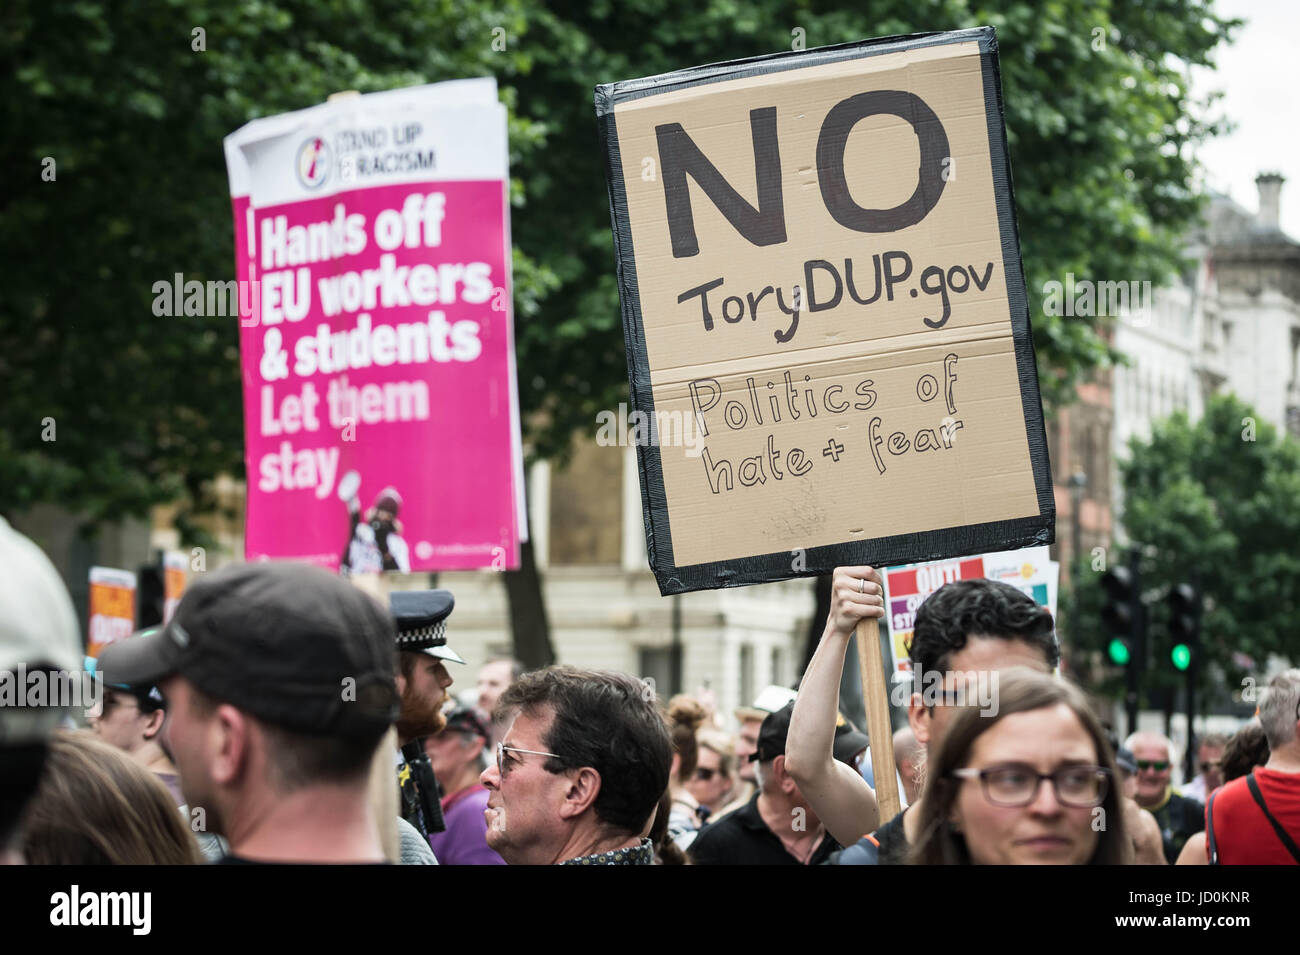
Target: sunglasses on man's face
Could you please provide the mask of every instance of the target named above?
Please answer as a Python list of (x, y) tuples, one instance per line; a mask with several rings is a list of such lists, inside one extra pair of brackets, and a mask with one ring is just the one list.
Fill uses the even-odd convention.
[(1159, 761), (1137, 760), (1137, 766), (1140, 771), (1145, 771), (1150, 770), (1158, 773), (1163, 772), (1169, 769), (1170, 765), (1169, 761)]
[(505, 746), (503, 742), (497, 742), (496, 747), (496, 761), (499, 777), (506, 776), (512, 763), (518, 761), (513, 759), (507, 760), (504, 753), (513, 753), (544, 756), (559, 760), (563, 758), (555, 754), (542, 751), (534, 751), (513, 747)]
[(708, 782), (712, 780), (719, 770), (715, 768), (697, 767), (694, 776), (697, 781)]

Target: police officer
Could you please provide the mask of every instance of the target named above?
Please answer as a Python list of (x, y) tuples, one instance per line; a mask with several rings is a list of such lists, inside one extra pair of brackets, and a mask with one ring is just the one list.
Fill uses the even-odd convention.
[(454, 595), (444, 590), (421, 591), (395, 591), (390, 596), (390, 608), (396, 624), (397, 686), (401, 699), (401, 710), (396, 726), (400, 751), (397, 764), (401, 800), (400, 815), (426, 837), (443, 829), (439, 790), (428, 758), (423, 749), (423, 738), (440, 732), (445, 724), (442, 709), (453, 681), (443, 662), (465, 663), (447, 644), (446, 621), (454, 606)]

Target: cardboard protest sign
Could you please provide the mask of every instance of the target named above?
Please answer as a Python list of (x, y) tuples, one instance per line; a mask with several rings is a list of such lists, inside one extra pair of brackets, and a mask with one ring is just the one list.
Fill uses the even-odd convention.
[(1011, 551), (991, 553), (946, 561), (938, 561), (888, 568), (884, 573), (886, 588), (886, 622), (889, 629), (894, 673), (912, 671), (909, 653), (917, 609), (935, 590), (949, 582), (979, 578), (997, 580), (1020, 589), (1056, 616), (1056, 589), (1059, 578), (1059, 565), (1049, 559), (1049, 547), (1043, 546)]
[(346, 98), (250, 123), (226, 138), (238, 265), (248, 487), (246, 558), (293, 558), (352, 573), (516, 567), (524, 518), (522, 467), (512, 328), (506, 115), (490, 77)]
[(651, 439), (638, 450), (649, 560), (663, 594), (824, 573), (841, 564), (895, 564), (1053, 541), (1055, 512), (1012, 198), (993, 30), (981, 29), (880, 40), (731, 62), (597, 87), (596, 102), (607, 167), (633, 407), (650, 423)]
[(89, 588), (88, 655), (97, 658), (104, 647), (113, 642), (129, 637), (135, 631), (137, 578), (134, 573), (124, 570), (96, 566), (89, 569)]

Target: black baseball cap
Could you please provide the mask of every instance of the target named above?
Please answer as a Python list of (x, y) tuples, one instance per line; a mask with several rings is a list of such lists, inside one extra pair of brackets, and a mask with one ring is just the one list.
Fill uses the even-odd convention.
[(273, 725), (308, 734), (378, 740), (398, 715), (399, 705), (394, 676), (394, 622), (383, 606), (350, 584), (320, 568), (287, 562), (265, 562), (232, 566), (201, 577), (186, 592), (170, 622), (156, 632), (111, 644), (101, 654), (99, 669), (106, 683), (153, 686), (172, 673), (183, 676), (202, 692)]
[(869, 746), (869, 737), (855, 727), (853, 723), (841, 714), (837, 714), (837, 721), (833, 744), (833, 755), (836, 760), (854, 767), (854, 758)]
[(487, 740), (491, 740), (491, 732), (488, 726), (488, 721), (483, 713), (476, 708), (458, 705), (446, 714), (446, 725), (442, 733), (471, 733)]
[(769, 714), (764, 718), (759, 732), (756, 751), (749, 756), (749, 761), (765, 762), (785, 753), (789, 725), (795, 702), (791, 701), (780, 709)]

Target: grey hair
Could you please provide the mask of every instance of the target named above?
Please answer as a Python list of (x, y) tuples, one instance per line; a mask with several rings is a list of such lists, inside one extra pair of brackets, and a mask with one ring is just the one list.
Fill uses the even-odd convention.
[(1259, 709), (1259, 719), (1271, 751), (1293, 742), (1296, 738), (1297, 708), (1300, 704), (1300, 669), (1293, 668), (1279, 673), (1272, 678), (1263, 692)]
[(1170, 764), (1176, 763), (1176, 757), (1172, 741), (1162, 734), (1148, 730), (1140, 730), (1130, 734), (1124, 742), (1123, 747), (1133, 752), (1135, 744), (1144, 739), (1160, 742), (1166, 747)]

